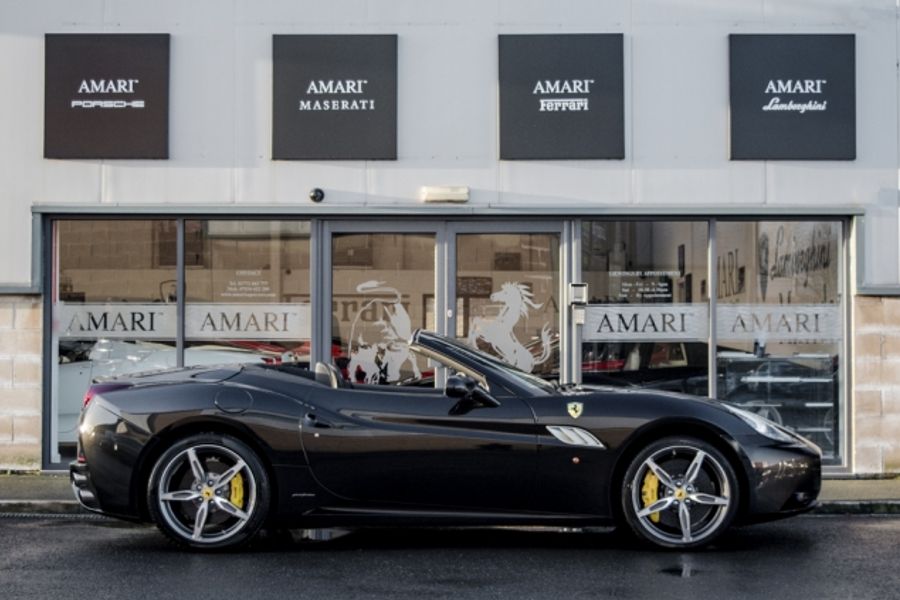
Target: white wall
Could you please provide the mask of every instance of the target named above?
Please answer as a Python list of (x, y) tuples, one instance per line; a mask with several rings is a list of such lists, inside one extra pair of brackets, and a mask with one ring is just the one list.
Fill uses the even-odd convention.
[[(312, 186), (326, 189), (328, 206), (416, 206), (421, 185), (457, 184), (472, 187), (470, 206), (512, 207), (657, 206), (753, 206), (758, 205), (865, 206), (867, 211), (867, 279), (872, 283), (899, 283), (897, 228), (898, 121), (898, 14), (894, 0), (681, 0), (557, 0), (328, 0), (223, 0), (103, 1), (44, 0), (0, 2), (0, 205), (5, 216), (0, 225), (0, 283), (28, 283), (31, 205), (262, 204), (307, 205), (306, 194)], [(857, 160), (842, 162), (728, 161), (728, 33), (856, 33), (857, 47)], [(383, 162), (273, 162), (271, 158), (271, 35), (278, 33), (395, 33), (399, 35), (399, 77), (398, 161)], [(573, 33), (618, 31), (625, 34), (626, 159), (615, 161), (498, 161), (497, 35), (503, 33)], [(172, 33), (169, 161), (68, 161), (43, 159), (43, 33), (136, 32)]]

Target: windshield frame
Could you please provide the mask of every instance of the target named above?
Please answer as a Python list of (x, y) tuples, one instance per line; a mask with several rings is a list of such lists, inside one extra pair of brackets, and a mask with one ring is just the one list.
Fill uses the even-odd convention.
[[(476, 363), (486, 363), (490, 367), (501, 372), (506, 377), (514, 380), (522, 387), (533, 393), (541, 395), (552, 395), (558, 393), (558, 386), (533, 374), (524, 371), (503, 361), (496, 357), (481, 350), (464, 344), (454, 339), (443, 336), (437, 336), (441, 343), (448, 345), (456, 352), (462, 355), (470, 361)], [(424, 349), (439, 354), (452, 362), (458, 362), (438, 351), (430, 348)], [(416, 345), (421, 347), (421, 343)]]

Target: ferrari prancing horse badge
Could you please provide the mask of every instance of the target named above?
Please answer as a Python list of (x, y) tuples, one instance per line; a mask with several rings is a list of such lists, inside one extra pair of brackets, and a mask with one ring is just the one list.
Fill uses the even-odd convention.
[(583, 403), (579, 402), (571, 402), (567, 404), (568, 414), (574, 419), (580, 417), (583, 411)]

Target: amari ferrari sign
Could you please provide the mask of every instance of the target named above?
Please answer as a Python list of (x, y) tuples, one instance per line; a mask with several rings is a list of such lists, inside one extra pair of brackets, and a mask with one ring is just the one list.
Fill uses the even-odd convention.
[(397, 87), (397, 35), (274, 35), (273, 43), (273, 159), (357, 159), (396, 159)]
[(166, 34), (47, 34), (45, 38), (45, 85), (44, 158), (99, 159), (168, 159), (168, 115), (170, 36)]
[(569, 35), (500, 35), (499, 41), (500, 113), (500, 159), (624, 159), (623, 35), (619, 34), (573, 34)]
[(853, 160), (856, 156), (855, 35), (730, 35), (730, 52), (731, 155), (733, 159)]

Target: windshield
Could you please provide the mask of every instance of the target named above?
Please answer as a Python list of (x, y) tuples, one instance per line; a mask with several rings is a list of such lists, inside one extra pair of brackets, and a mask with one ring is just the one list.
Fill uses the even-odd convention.
[(453, 346), (455, 350), (475, 361), (488, 363), (493, 367), (503, 371), (508, 375), (513, 377), (519, 380), (523, 386), (545, 393), (554, 393), (557, 388), (554, 384), (547, 381), (535, 375), (526, 372), (506, 363), (498, 358), (487, 353), (447, 338), (442, 338), (443, 342)]

